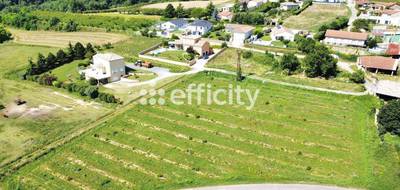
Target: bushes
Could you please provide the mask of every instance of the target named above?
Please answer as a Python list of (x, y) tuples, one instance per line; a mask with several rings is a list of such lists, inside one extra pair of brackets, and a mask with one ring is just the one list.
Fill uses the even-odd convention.
[(244, 59), (248, 59), (252, 57), (252, 55), (253, 55), (251, 51), (244, 51), (242, 55), (242, 56)]
[(300, 68), (300, 62), (297, 57), (293, 54), (284, 54), (281, 59), (279, 63), (279, 68), (284, 71), (289, 75), (296, 71)]
[(264, 24), (264, 14), (257, 12), (241, 12), (235, 14), (232, 21), (240, 24), (244, 24), (257, 25)]
[(392, 100), (394, 101), (390, 101), (385, 105), (383, 106), (378, 115), (378, 127), (379, 133), (381, 136), (387, 133), (394, 135), (400, 136), (400, 100)]
[(11, 35), (12, 37), (11, 33), (2, 26), (0, 24), (0, 44), (4, 42), (12, 39), (12, 38)]
[(104, 102), (109, 103), (121, 103), (114, 95), (106, 93), (100, 92), (98, 91), (98, 87), (94, 86), (90, 86), (85, 84), (71, 83), (64, 83), (60, 86), (63, 88), (69, 91), (70, 92), (74, 92), (79, 94), (82, 96), (86, 96), (92, 99), (97, 99)]
[(365, 81), (365, 75), (363, 71), (361, 70), (357, 70), (357, 71), (351, 74), (349, 78), (350, 80), (351, 81), (355, 83), (364, 83)]

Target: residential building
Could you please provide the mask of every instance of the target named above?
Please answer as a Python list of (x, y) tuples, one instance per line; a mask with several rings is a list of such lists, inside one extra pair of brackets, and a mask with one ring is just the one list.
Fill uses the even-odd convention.
[(234, 46), (243, 46), (245, 42), (245, 40), (249, 38), (251, 36), (254, 29), (254, 27), (248, 25), (234, 24), (226, 24), (225, 27), (226, 30), (231, 33), (230, 43)]
[(375, 85), (375, 93), (376, 95), (386, 99), (400, 98), (400, 83), (396, 81), (384, 80), (379, 80)]
[(124, 58), (116, 54), (112, 53), (100, 53), (93, 56), (93, 64), (88, 67), (88, 69), (84, 70), (85, 76), (85, 77), (88, 81), (91, 77), (101, 82), (105, 83), (118, 81), (126, 74), (125, 67)]
[(367, 14), (362, 14), (361, 13), (360, 18), (366, 19), (373, 20), (378, 24), (387, 25), (400, 26), (400, 10), (392, 10), (386, 9), (388, 10), (384, 10), (377, 12), (379, 13), (370, 12)]
[(225, 3), (227, 4), (223, 4), (217, 8), (219, 12), (228, 11), (226, 12), (231, 12), (233, 11), (234, 3)]
[(359, 7), (366, 7), (370, 4), (369, 0), (356, 0), (356, 5)]
[(387, 48), (386, 53), (386, 55), (389, 55), (393, 57), (398, 58), (400, 57), (400, 44), (392, 43), (390, 43)]
[(170, 31), (181, 30), (185, 28), (187, 26), (188, 22), (184, 19), (175, 19), (173, 20), (167, 21), (159, 25), (159, 29), (165, 31)]
[(262, 5), (264, 2), (263, 0), (250, 0), (252, 1), (248, 1), (247, 4), (247, 8), (250, 9), (254, 9)]
[(176, 48), (181, 49), (186, 51), (189, 47), (191, 47), (198, 53), (202, 56), (207, 56), (213, 54), (213, 51), (209, 42), (205, 40), (202, 40), (200, 36), (182, 36), (181, 39), (175, 41), (170, 43), (171, 44), (175, 46)]
[(298, 9), (300, 6), (298, 3), (290, 2), (285, 2), (280, 4), (280, 9), (283, 10), (287, 11), (290, 10)]
[(212, 23), (208, 21), (204, 20), (195, 20), (186, 27), (186, 32), (188, 35), (192, 35), (201, 36), (208, 32), (212, 27)]
[(347, 1), (345, 0), (313, 0), (314, 2), (325, 3), (344, 3)]
[(278, 26), (273, 28), (272, 27), (270, 35), (272, 40), (285, 40), (294, 41), (295, 35), (298, 33), (293, 30), (288, 29), (282, 26)]
[(374, 70), (376, 73), (380, 71), (386, 72), (390, 72), (392, 76), (398, 69), (399, 60), (398, 60), (391, 58), (380, 56), (362, 56), (358, 58), (358, 66), (366, 70)]
[(331, 30), (327, 30), (325, 34), (325, 36), (324, 43), (333, 45), (352, 46), (365, 47), (367, 39), (368, 39), (368, 34), (364, 33), (352, 32), (345, 31)]
[(218, 12), (217, 18), (220, 20), (226, 20), (231, 21), (233, 18), (233, 13), (229, 11), (223, 11), (219, 13)]

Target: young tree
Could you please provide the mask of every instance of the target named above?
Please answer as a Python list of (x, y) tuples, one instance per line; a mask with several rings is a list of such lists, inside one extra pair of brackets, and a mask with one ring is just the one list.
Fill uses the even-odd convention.
[(65, 26), (64, 29), (64, 31), (69, 32), (74, 32), (78, 30), (78, 24), (73, 21), (74, 20), (69, 20)]
[(242, 81), (243, 79), (241, 67), (241, 62), (242, 52), (241, 50), (237, 50), (237, 73), (236, 80), (238, 81)]
[(369, 37), (366, 42), (366, 46), (369, 48), (373, 48), (377, 46), (378, 42), (378, 40), (374, 37)]
[(44, 72), (46, 68), (46, 59), (44, 55), (40, 53), (38, 55), (37, 64), (40, 70), (40, 72)]
[(378, 121), (379, 128), (378, 128), (380, 136), (381, 135), (383, 135), (387, 133), (394, 135), (400, 136), (400, 100), (393, 100), (388, 102), (385, 106), (383, 106), (379, 113), (377, 117)]
[(357, 70), (357, 71), (351, 74), (349, 78), (350, 80), (351, 81), (355, 83), (364, 83), (365, 81), (365, 73), (361, 70)]
[(174, 18), (176, 15), (175, 9), (172, 4), (168, 4), (164, 11), (164, 17), (169, 18)]
[(176, 17), (179, 18), (183, 18), (187, 17), (187, 14), (185, 10), (184, 9), (184, 8), (180, 2), (178, 6), (176, 9)]
[(47, 57), (46, 60), (47, 65), (47, 69), (50, 69), (55, 68), (55, 63), (56, 65), (57, 60), (56, 56), (52, 53), (50, 52)]
[(6, 30), (3, 26), (0, 26), (0, 43), (2, 43), (6, 41), (10, 40), (12, 39), (11, 35), (12, 36), (10, 32)]
[(88, 43), (86, 46), (86, 51), (85, 58), (92, 58), (96, 53), (96, 52), (91, 43)]
[(68, 58), (66, 54), (63, 50), (60, 49), (57, 53), (56, 56), (56, 60), (57, 64), (61, 65), (68, 62)]
[(207, 16), (210, 17), (212, 17), (215, 10), (215, 8), (214, 4), (210, 1), (206, 8), (206, 12), (205, 10)]
[(69, 42), (68, 47), (67, 55), (70, 60), (73, 60), (75, 57), (75, 53), (74, 46), (70, 43), (72, 42)]
[(241, 6), (240, 1), (239, 0), (235, 0), (233, 8), (233, 13), (237, 13), (240, 12)]
[(337, 60), (333, 57), (331, 56), (328, 48), (323, 45), (320, 44), (315, 47), (313, 51), (306, 55), (304, 59), (305, 70), (305, 74), (309, 77), (321, 77), (328, 78), (332, 76), (336, 76), (337, 72)]
[(294, 72), (299, 69), (300, 65), (300, 63), (298, 59), (294, 54), (290, 53), (291, 54), (284, 54), (281, 59), (279, 63), (280, 69), (285, 70), (287, 71), (289, 75), (293, 73)]
[(75, 55), (75, 59), (83, 59), (85, 58), (86, 50), (84, 46), (79, 42), (77, 42), (74, 47)]

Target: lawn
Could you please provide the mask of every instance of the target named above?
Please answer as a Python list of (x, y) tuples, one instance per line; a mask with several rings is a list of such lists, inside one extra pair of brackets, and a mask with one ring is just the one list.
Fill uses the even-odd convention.
[(139, 52), (140, 52), (153, 46), (161, 42), (163, 40), (160, 38), (151, 38), (140, 36), (131, 36), (130, 38), (126, 40), (113, 45), (113, 48), (108, 50), (103, 50), (106, 51), (110, 51), (125, 57), (125, 61), (129, 61), (132, 58), (138, 57)]
[(16, 43), (32, 45), (38, 45), (56, 47), (66, 47), (70, 42), (73, 44), (77, 42), (80, 42), (84, 44), (91, 43), (94, 45), (100, 45), (108, 43), (115, 43), (123, 41), (126, 41), (129, 37), (125, 35), (121, 34), (101, 32), (65, 32), (43, 31), (29, 31), (12, 29), (10, 30), (13, 35), (15, 39), (14, 40)]
[(185, 51), (181, 50), (168, 50), (156, 55), (154, 55), (154, 56), (170, 60), (179, 62), (183, 62), (183, 63), (187, 62), (187, 61), (184, 56), (186, 53)]
[(76, 81), (76, 79), (79, 79), (80, 75), (78, 71), (79, 71), (79, 64), (82, 63), (86, 63), (89, 61), (87, 60), (77, 60), (67, 64), (66, 64), (53, 70), (52, 69), (52, 74), (53, 74), (57, 77), (58, 81), (59, 81), (63, 82), (68, 80), (72, 81)]
[(329, 23), (335, 20), (339, 16), (347, 16), (351, 13), (345, 5), (318, 4), (314, 4), (309, 7), (298, 15), (291, 16), (285, 20), (283, 25), (288, 28), (303, 30), (316, 31), (322, 24)]
[[(253, 52), (253, 56), (249, 59), (242, 58), (241, 61), (242, 72), (247, 75), (255, 75), (275, 80), (297, 84), (325, 88), (335, 90), (343, 90), (348, 91), (359, 92), (364, 91), (363, 85), (348, 82), (348, 78), (344, 77), (338, 77), (334, 79), (328, 80), (320, 78), (307, 78), (301, 73), (289, 76), (280, 73), (272, 69), (273, 63), (273, 59), (267, 57), (261, 53), (257, 53)], [(237, 54), (235, 49), (229, 48), (217, 57), (207, 64), (207, 67), (223, 69), (230, 71), (236, 71), (237, 58)]]
[[(49, 52), (54, 52), (59, 48), (25, 45), (10, 43), (0, 44), (0, 103), (6, 106), (8, 111), (16, 111), (10, 115), (10, 119), (0, 116), (0, 167), (23, 155), (38, 149), (47, 144), (80, 128), (85, 126), (107, 112), (109, 109), (94, 103), (85, 102), (71, 95), (64, 94), (64, 92), (49, 88), (44, 87), (32, 82), (17, 80), (11, 80), (3, 78), (5, 76), (16, 77), (7, 74), (27, 67), (29, 57), (36, 58), (39, 52), (45, 55)], [(13, 101), (18, 98), (25, 100), (28, 104), (18, 107), (13, 107)]]
[(130, 71), (129, 74), (132, 74), (127, 78), (133, 80), (137, 80), (141, 82), (143, 81), (147, 81), (153, 79), (157, 77), (157, 74), (154, 73), (146, 70), (132, 70), (134, 71)]
[(295, 53), (300, 54), (301, 52), (294, 48), (284, 48), (272, 46), (265, 46), (250, 44), (246, 44), (245, 47), (252, 48), (265, 51), (280, 53)]
[(252, 90), (260, 89), (256, 106), (250, 111), (239, 105), (189, 104), (175, 105), (168, 101), (164, 106), (131, 105), (130, 109), (116, 116), (93, 130), (21, 169), (2, 183), (5, 189), (25, 188), (30, 189), (51, 189), (55, 188), (66, 189), (173, 189), (205, 185), (272, 182), (285, 183), (319, 183), (350, 187), (376, 189), (396, 189), (400, 183), (397, 174), (400, 168), (392, 145), (379, 143), (374, 122), (374, 112), (370, 112), (377, 104), (377, 100), (371, 96), (356, 97), (309, 91), (272, 84), (263, 84), (257, 81), (247, 80), (240, 83), (234, 83), (234, 77), (211, 73), (202, 73), (176, 82), (175, 88), (186, 89), (189, 84), (212, 84), (212, 89), (227, 89), (230, 84)]

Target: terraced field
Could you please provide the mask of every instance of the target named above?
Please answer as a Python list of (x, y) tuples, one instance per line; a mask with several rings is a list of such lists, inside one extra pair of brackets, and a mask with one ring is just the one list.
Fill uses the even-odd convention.
[[(183, 187), (228, 183), (273, 182), (310, 182), (367, 188), (382, 187), (395, 188), (398, 183), (388, 172), (396, 171), (396, 164), (390, 165), (386, 164), (392, 161), (393, 156), (378, 163), (374, 159), (382, 159), (386, 153), (382, 150), (378, 155), (374, 152), (377, 146), (372, 109), (376, 104), (374, 97), (354, 97), (308, 91), (252, 81), (245, 81), (239, 84), (245, 89), (261, 89), (255, 108), (250, 111), (239, 105), (173, 105), (167, 101), (166, 105), (147, 106), (141, 105), (133, 105), (125, 112), (102, 124), (92, 131), (37, 161), (28, 165), (13, 176), (7, 178), (4, 184), (4, 188), (75, 189), (173, 189)], [(234, 78), (223, 75), (202, 73), (182, 80), (174, 88), (186, 89), (187, 85), (193, 83), (212, 83), (214, 88), (227, 88)], [(386, 177), (383, 184), (376, 178), (381, 175)]]

